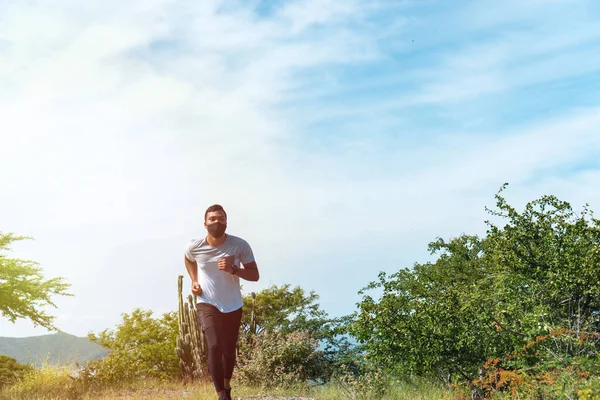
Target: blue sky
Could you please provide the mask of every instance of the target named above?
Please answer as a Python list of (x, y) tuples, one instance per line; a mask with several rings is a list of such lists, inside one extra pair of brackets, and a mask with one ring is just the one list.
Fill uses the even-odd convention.
[[(510, 183), (506, 196), (517, 208), (546, 193), (555, 194), (579, 208), (588, 202), (597, 211), (600, 204), (600, 3), (591, 0), (467, 1), (417, 0), (332, 1), (219, 1), (134, 0), (126, 3), (90, 1), (30, 2), (0, 2), (0, 231), (32, 236), (36, 240), (14, 246), (13, 255), (39, 261), (47, 276), (65, 276), (75, 297), (57, 299), (57, 327), (80, 336), (117, 325), (121, 314), (139, 307), (159, 313), (175, 309), (176, 276), (185, 273), (182, 257), (187, 240), (203, 236), (202, 217), (207, 205), (220, 202), (230, 215), (229, 232), (247, 239), (254, 249), (263, 278), (257, 283), (244, 283), (244, 292), (287, 283), (318, 292), (323, 308), (334, 316), (352, 313), (360, 290), (382, 271), (391, 272), (431, 259), (426, 245), (435, 238), (485, 232), (485, 206), (493, 206), (495, 193), (505, 181)], [(24, 320), (14, 324), (0, 318), (0, 336), (27, 336), (47, 333)]]

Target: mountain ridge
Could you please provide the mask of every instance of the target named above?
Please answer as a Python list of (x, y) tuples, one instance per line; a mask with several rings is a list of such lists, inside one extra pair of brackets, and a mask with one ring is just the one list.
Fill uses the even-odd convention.
[(92, 342), (86, 337), (79, 337), (63, 332), (56, 332), (58, 333), (19, 338), (13, 337), (4, 337), (0, 336), (0, 353), (15, 358), (19, 363), (32, 364), (39, 367), (45, 364), (60, 365), (74, 365), (77, 361), (81, 364), (87, 361), (101, 358), (107, 355), (108, 351), (101, 346)]

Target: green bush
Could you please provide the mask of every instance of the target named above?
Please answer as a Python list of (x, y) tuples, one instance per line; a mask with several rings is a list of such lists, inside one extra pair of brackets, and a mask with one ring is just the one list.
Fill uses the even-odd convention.
[(114, 331), (105, 330), (99, 334), (90, 334), (89, 339), (110, 350), (108, 356), (87, 363), (83, 372), (92, 382), (111, 383), (132, 381), (141, 378), (150, 378), (164, 380), (180, 377), (179, 362), (175, 349), (178, 330), (178, 323), (177, 314), (173, 312), (163, 314), (162, 318), (154, 318), (151, 311), (144, 311), (136, 308), (131, 314), (123, 314), (123, 323), (117, 326)]
[[(513, 399), (518, 398), (582, 398), (593, 399), (600, 394), (600, 358), (597, 351), (598, 341), (598, 333), (580, 333), (562, 329), (536, 338), (521, 348), (503, 357), (488, 360), (482, 368), (480, 377), (471, 383), (463, 382), (455, 387), (458, 399), (475, 398)], [(580, 354), (573, 357), (573, 353)]]
[(273, 387), (287, 388), (305, 384), (310, 381), (321, 381), (325, 368), (323, 356), (318, 349), (318, 341), (312, 338), (305, 332), (284, 333), (274, 332), (272, 333), (264, 333), (254, 336), (252, 344), (247, 344), (242, 342), (236, 370), (236, 377), (240, 382), (255, 386), (268, 388)]

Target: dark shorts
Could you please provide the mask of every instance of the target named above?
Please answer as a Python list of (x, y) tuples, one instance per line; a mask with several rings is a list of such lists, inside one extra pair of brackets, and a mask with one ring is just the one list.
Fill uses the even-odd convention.
[(232, 329), (239, 329), (242, 317), (242, 308), (228, 313), (223, 313), (213, 306), (206, 303), (198, 303), (197, 306), (201, 326), (203, 331), (210, 327), (215, 327), (220, 330), (224, 328), (227, 332)]

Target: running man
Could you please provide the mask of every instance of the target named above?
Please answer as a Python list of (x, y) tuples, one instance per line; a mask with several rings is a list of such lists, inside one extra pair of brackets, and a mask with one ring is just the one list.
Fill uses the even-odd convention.
[(199, 319), (208, 344), (208, 366), (219, 400), (232, 400), (230, 383), (236, 360), (236, 350), (242, 315), (243, 302), (240, 287), (240, 278), (250, 281), (258, 281), (259, 273), (251, 247), (245, 240), (225, 233), (227, 226), (227, 214), (221, 205), (212, 205), (206, 210), (204, 225), (207, 230), (207, 237), (190, 241), (185, 254), (185, 265), (192, 282), (192, 291), (198, 298)]

